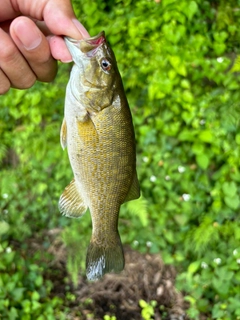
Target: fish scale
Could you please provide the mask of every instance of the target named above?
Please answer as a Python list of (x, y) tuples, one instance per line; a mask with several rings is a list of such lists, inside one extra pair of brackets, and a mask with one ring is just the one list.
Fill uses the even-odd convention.
[(124, 258), (122, 246), (118, 230), (118, 217), (121, 204), (139, 197), (140, 193), (136, 170), (136, 157), (134, 132), (131, 115), (114, 54), (106, 40), (103, 32), (97, 36), (79, 41), (67, 38), (65, 40), (75, 63), (72, 70), (66, 92), (64, 118), (61, 130), (61, 143), (63, 148), (67, 147), (68, 154), (74, 177), (70, 185), (66, 187), (59, 201), (59, 209), (65, 216), (77, 218), (82, 216), (89, 207), (92, 221), (92, 237), (88, 248), (86, 260), (86, 272), (89, 280), (96, 280), (102, 277), (107, 272), (120, 272), (124, 267)]

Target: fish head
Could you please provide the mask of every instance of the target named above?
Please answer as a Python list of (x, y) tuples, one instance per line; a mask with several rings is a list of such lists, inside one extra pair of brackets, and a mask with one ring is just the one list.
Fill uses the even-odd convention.
[(101, 32), (97, 36), (80, 40), (76, 40), (66, 37), (65, 40), (67, 46), (72, 56), (74, 62), (79, 72), (77, 72), (79, 81), (81, 82), (81, 89), (85, 100), (85, 104), (89, 106), (88, 109), (92, 109), (93, 112), (100, 111), (109, 106), (113, 102), (117, 86), (120, 81), (121, 84), (121, 78), (119, 74), (115, 57), (113, 52), (105, 38), (105, 33)]

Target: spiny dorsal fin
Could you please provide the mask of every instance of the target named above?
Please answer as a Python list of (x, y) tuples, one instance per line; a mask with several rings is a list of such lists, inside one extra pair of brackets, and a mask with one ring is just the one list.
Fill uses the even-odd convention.
[(59, 209), (62, 214), (68, 217), (75, 218), (80, 218), (86, 211), (88, 207), (87, 206), (84, 201), (81, 197), (76, 187), (75, 180), (76, 179), (73, 179), (70, 184), (66, 187), (63, 193), (60, 198), (59, 203)]
[(65, 118), (64, 117), (62, 124), (60, 134), (60, 140), (62, 148), (65, 149), (67, 146), (67, 127)]

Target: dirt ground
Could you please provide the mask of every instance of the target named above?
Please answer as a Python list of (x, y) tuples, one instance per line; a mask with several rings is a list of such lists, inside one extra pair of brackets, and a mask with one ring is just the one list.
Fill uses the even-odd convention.
[[(68, 302), (71, 310), (66, 319), (83, 320), (100, 320), (104, 319), (104, 315), (115, 316), (117, 320), (142, 320), (141, 309), (138, 301), (142, 299), (148, 302), (154, 300), (157, 302), (154, 311), (154, 316), (147, 319), (163, 320), (187, 320), (185, 313), (186, 305), (184, 302), (182, 294), (176, 290), (174, 285), (175, 281), (176, 273), (173, 267), (164, 264), (159, 255), (142, 254), (129, 248), (125, 248), (125, 269), (119, 274), (106, 274), (103, 279), (95, 282), (88, 282), (85, 277), (80, 277), (77, 287), (70, 286), (70, 290), (76, 297), (75, 301)], [(62, 245), (58, 246), (54, 246), (49, 250), (55, 257), (51, 269), (55, 269), (55, 278), (51, 276), (51, 280), (54, 284), (52, 294), (65, 298), (66, 290), (66, 284), (63, 283), (63, 278), (67, 276), (66, 265), (66, 250)]]
[(175, 271), (171, 266), (165, 266), (159, 256), (143, 255), (137, 252), (128, 249), (125, 254), (126, 260), (126, 265), (124, 270), (120, 275), (108, 274), (102, 280), (94, 283), (85, 283), (76, 290), (77, 297), (79, 302), (86, 300), (88, 298), (92, 299), (91, 309), (90, 311), (95, 313), (95, 319), (103, 319), (103, 316), (108, 313), (114, 314), (118, 320), (138, 320), (142, 319), (141, 312), (139, 305), (139, 300), (142, 299), (146, 301), (157, 300), (157, 306), (155, 309), (155, 319), (158, 320), (162, 319), (181, 320), (185, 319), (184, 305), (182, 295), (174, 289)]

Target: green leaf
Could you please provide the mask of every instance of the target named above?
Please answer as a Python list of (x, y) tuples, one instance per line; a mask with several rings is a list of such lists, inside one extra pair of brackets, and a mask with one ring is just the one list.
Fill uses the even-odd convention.
[(184, 79), (183, 79), (180, 84), (181, 84), (181, 88), (182, 87), (185, 89), (190, 89), (190, 82), (188, 80)]
[(25, 290), (27, 289), (25, 288), (16, 288), (11, 292), (13, 293), (11, 293), (15, 301), (21, 301)]
[(14, 320), (17, 319), (15, 320), (19, 319), (19, 315), (17, 309), (15, 307), (11, 307), (8, 317), (9, 317), (9, 320)]
[(170, 63), (173, 67), (177, 73), (183, 76), (186, 76), (187, 75), (187, 71), (183, 62), (182, 62), (180, 57), (178, 56), (169, 56), (168, 58)]
[(10, 228), (8, 223), (4, 221), (0, 221), (0, 236), (7, 233), (9, 231), (9, 227)]
[(188, 90), (184, 90), (182, 94), (182, 97), (185, 102), (192, 103), (194, 99), (193, 94)]
[(205, 154), (197, 154), (196, 159), (197, 163), (200, 167), (201, 168), (205, 170), (208, 167), (209, 163), (209, 157)]
[[(235, 72), (240, 72), (240, 55), (237, 55), (237, 56), (231, 69), (230, 72), (234, 73)], [(238, 133), (237, 137), (238, 135), (240, 140), (240, 136), (239, 134)], [(239, 143), (240, 145), (240, 142)]]
[[(237, 134), (235, 138), (236, 143), (239, 145), (240, 145), (240, 134)], [(240, 71), (240, 70), (239, 69), (239, 71)]]
[(39, 300), (40, 298), (40, 294), (36, 291), (35, 290), (32, 294), (32, 300)]
[(147, 200), (145, 199), (141, 196), (140, 198), (126, 203), (126, 207), (130, 214), (132, 214), (138, 216), (140, 220), (143, 227), (146, 227), (148, 224), (148, 217), (147, 204)]
[(225, 202), (228, 207), (234, 210), (238, 209), (238, 208), (240, 204), (239, 196), (235, 195), (234, 197), (225, 196), (224, 199)]
[(183, 129), (183, 131), (181, 131), (178, 137), (179, 140), (182, 141), (194, 141), (196, 133), (195, 131), (186, 129)]
[(201, 262), (199, 261), (195, 261), (191, 263), (188, 267), (188, 272), (192, 274), (194, 274), (200, 267)]
[(28, 300), (26, 299), (22, 301), (21, 304), (23, 308), (23, 309), (26, 313), (30, 313), (31, 307), (31, 302)]
[(194, 1), (190, 1), (186, 7), (186, 9), (184, 13), (186, 14), (189, 20), (192, 20), (193, 16), (194, 16), (198, 9), (197, 3)]
[(199, 135), (199, 139), (204, 142), (211, 143), (213, 140), (213, 136), (211, 131), (209, 130), (205, 130), (201, 131)]
[(223, 54), (224, 50), (225, 52), (226, 47), (227, 46), (223, 43), (214, 42), (213, 44), (213, 48), (216, 54), (219, 55)]
[(234, 197), (236, 195), (237, 191), (237, 186), (235, 182), (233, 181), (229, 182), (224, 182), (222, 186), (222, 189), (225, 195), (229, 197)]
[(215, 32), (213, 35), (213, 36), (216, 41), (220, 43), (225, 41), (227, 39), (228, 35), (228, 33), (224, 31), (220, 32)]
[(144, 308), (148, 306), (147, 302), (142, 299), (140, 299), (139, 302), (140, 307), (143, 308)]
[(34, 310), (34, 311), (41, 308), (41, 303), (40, 303), (37, 301), (32, 301), (32, 310)]
[(178, 0), (162, 0), (162, 6), (165, 7), (170, 4), (175, 2)]
[(192, 152), (197, 155), (205, 153), (204, 152), (204, 143), (203, 145), (200, 141), (199, 143), (195, 142), (192, 147)]
[(40, 287), (42, 285), (43, 281), (43, 277), (40, 275), (38, 275), (35, 280), (35, 283), (37, 287)]

